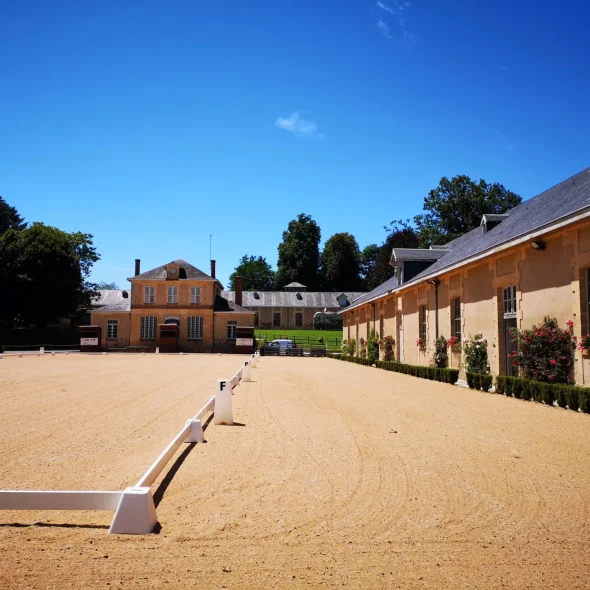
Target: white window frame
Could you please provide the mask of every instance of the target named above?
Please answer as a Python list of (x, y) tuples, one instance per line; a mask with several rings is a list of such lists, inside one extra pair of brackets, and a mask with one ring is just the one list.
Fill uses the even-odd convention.
[(203, 340), (203, 318), (204, 317), (200, 316), (187, 317), (187, 340)]
[(140, 339), (145, 340), (155, 340), (157, 336), (157, 316), (142, 316), (140, 324)]
[(168, 286), (167, 291), (167, 303), (169, 304), (173, 304), (178, 303), (178, 287), (176, 286)]
[(237, 336), (237, 320), (228, 320), (227, 323), (227, 340), (235, 340)]
[[(303, 312), (296, 312), (295, 315), (295, 326), (298, 327), (303, 327)], [(300, 322), (298, 324), (298, 318), (300, 318)]]
[(516, 318), (517, 309), (516, 288), (517, 287), (513, 285), (503, 289), (503, 315), (504, 319)]
[(145, 286), (144, 289), (144, 303), (149, 304), (155, 304), (155, 287), (153, 286)]
[(118, 335), (118, 320), (109, 319), (108, 321), (107, 319), (107, 339), (117, 339)]
[(201, 287), (196, 286), (192, 286), (190, 290), (190, 304), (200, 304), (201, 302)]
[(461, 297), (457, 297), (453, 299), (453, 312), (452, 335), (458, 339), (458, 341), (462, 341), (462, 328), (461, 305)]
[(426, 342), (427, 338), (427, 305), (420, 305), (420, 338)]

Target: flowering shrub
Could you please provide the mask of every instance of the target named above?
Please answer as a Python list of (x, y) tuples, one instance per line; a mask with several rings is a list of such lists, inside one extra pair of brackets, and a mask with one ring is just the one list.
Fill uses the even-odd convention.
[(484, 374), (488, 372), (487, 340), (481, 333), (477, 333), (464, 341), (463, 346), (463, 351), (465, 355), (466, 369), (467, 372)]
[(513, 364), (519, 367), (521, 376), (537, 381), (560, 383), (567, 383), (573, 366), (573, 356), (574, 340), (572, 335), (573, 325), (568, 322), (568, 329), (559, 329), (556, 318), (545, 317), (544, 322), (528, 330), (519, 331), (514, 328), (511, 333), (517, 348), (516, 352), (512, 355)]
[(359, 357), (363, 359), (367, 358), (367, 344), (363, 337), (360, 338), (359, 347)]
[(373, 363), (379, 359), (379, 350), (378, 339), (376, 331), (373, 328), (369, 333), (367, 344), (367, 359)]
[(433, 358), (433, 362), (435, 367), (442, 368), (446, 368), (448, 364), (447, 341), (444, 336), (440, 336), (435, 342), (435, 350)]
[(456, 350), (457, 345), (461, 343), (460, 342), (459, 339), (455, 336), (453, 336), (447, 340), (446, 343), (447, 347), (451, 348), (451, 349), (455, 348)]
[(352, 339), (348, 340), (344, 340), (342, 344), (342, 353), (348, 356), (354, 356), (354, 355), (356, 351), (356, 340)]
[(416, 340), (416, 343), (419, 349), (423, 349), (422, 350), (426, 348), (426, 342), (424, 338), (420, 337)]
[(586, 334), (588, 335), (582, 337), (580, 341), (578, 343), (575, 336), (572, 336), (573, 340), (577, 342), (577, 348), (584, 353), (589, 350), (590, 350), (590, 334)]
[(392, 336), (386, 336), (379, 340), (379, 346), (382, 353), (382, 360), (387, 361), (393, 361), (394, 355), (394, 340)]

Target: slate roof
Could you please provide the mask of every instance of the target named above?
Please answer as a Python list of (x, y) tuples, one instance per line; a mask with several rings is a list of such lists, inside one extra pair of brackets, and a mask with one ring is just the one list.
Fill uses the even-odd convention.
[[(484, 256), (495, 251), (519, 238), (523, 239), (529, 234), (550, 229), (553, 224), (566, 221), (581, 212), (590, 213), (590, 167), (517, 206), (509, 211), (509, 216), (502, 220), (499, 224), (485, 232), (481, 226), (454, 240), (444, 246), (449, 249), (434, 263), (411, 280), (395, 289), (400, 290), (407, 286), (416, 284), (428, 277), (443, 273), (451, 267), (466, 263), (477, 256)], [(374, 295), (355, 302), (347, 311), (362, 303), (375, 298), (387, 291), (384, 284), (373, 291)]]
[[(354, 300), (351, 304), (351, 307), (355, 307), (385, 294), (394, 289), (398, 287), (398, 281), (397, 277), (392, 277), (371, 291), (362, 295)], [(345, 311), (350, 309), (350, 307), (344, 309), (341, 311)]]
[(394, 248), (392, 254), (392, 260), (401, 261), (435, 261), (447, 253), (448, 249), (428, 249), (398, 248)]
[(254, 313), (249, 310), (241, 306), (237, 305), (234, 301), (230, 301), (227, 299), (217, 294), (214, 304), (214, 312), (229, 312), (250, 313)]
[[(99, 290), (99, 297), (92, 301), (90, 310), (92, 313), (99, 312), (129, 312), (131, 307), (131, 294), (129, 290)], [(127, 293), (127, 298), (123, 297), (123, 293)]]
[[(312, 292), (302, 291), (301, 293), (280, 291), (275, 292), (265, 291), (243, 291), (242, 304), (245, 308), (255, 307), (296, 307), (303, 308), (307, 307), (318, 308), (339, 308), (341, 307), (337, 299), (342, 292)], [(356, 299), (365, 294), (361, 292), (348, 292), (343, 294), (345, 295), (349, 304)], [(220, 295), (231, 302), (235, 301), (235, 291), (224, 291)], [(258, 298), (254, 297), (256, 292)], [(301, 298), (297, 298), (298, 294)]]
[[(185, 271), (186, 275), (186, 279), (192, 279), (215, 280), (209, 275), (182, 259), (178, 259), (173, 261), (172, 261)], [(138, 279), (167, 279), (167, 272), (166, 268), (170, 262), (163, 265), (130, 278), (129, 280)]]

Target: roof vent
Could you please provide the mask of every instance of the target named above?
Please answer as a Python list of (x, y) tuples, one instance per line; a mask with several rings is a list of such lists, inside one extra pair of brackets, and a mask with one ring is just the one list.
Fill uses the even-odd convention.
[(122, 297), (126, 299), (127, 297), (128, 299), (128, 291), (124, 290), (122, 292)]
[(296, 297), (298, 300), (302, 300), (303, 299), (301, 293), (299, 292), (297, 292)]
[(256, 299), (260, 299), (259, 293), (258, 292), (254, 292), (253, 295), (254, 298)]
[(482, 228), (483, 233), (486, 233), (498, 225), (507, 218), (508, 218), (510, 214), (483, 214), (480, 224)]

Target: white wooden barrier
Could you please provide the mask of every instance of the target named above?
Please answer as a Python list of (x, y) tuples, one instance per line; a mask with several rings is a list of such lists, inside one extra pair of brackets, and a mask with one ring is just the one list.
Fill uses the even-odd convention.
[(0, 490), (0, 509), (5, 510), (116, 510), (123, 492), (119, 491), (26, 491)]
[(243, 376), (243, 372), (241, 368), (232, 379), (218, 380), (217, 392), (185, 425), (134, 486), (121, 491), (0, 490), (0, 510), (114, 510), (115, 514), (109, 530), (109, 534), (148, 534), (152, 532), (157, 523), (157, 516), (150, 488), (183, 442), (196, 443), (204, 441), (202, 419), (209, 412), (214, 412), (214, 424), (233, 424), (232, 390)]

